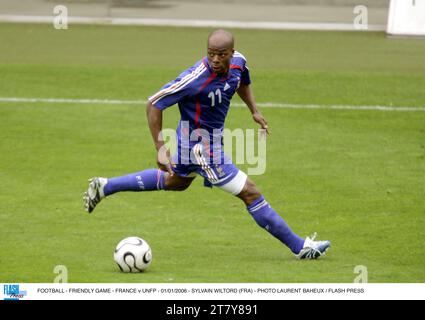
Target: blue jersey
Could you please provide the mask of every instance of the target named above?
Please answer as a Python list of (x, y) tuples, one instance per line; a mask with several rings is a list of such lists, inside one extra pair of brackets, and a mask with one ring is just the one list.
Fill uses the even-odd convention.
[[(230, 106), (230, 101), (241, 83), (248, 86), (251, 82), (249, 72), (249, 70), (246, 65), (246, 58), (236, 50), (231, 61), (229, 72), (227, 75), (218, 75), (213, 72), (206, 57), (199, 61), (193, 66), (182, 73), (174, 80), (168, 83), (158, 92), (149, 98), (150, 102), (158, 109), (163, 110), (175, 104), (178, 104), (181, 116), (179, 126), (177, 130), (178, 144), (179, 151), (182, 146), (191, 148), (201, 140), (193, 139), (193, 133), (200, 135), (206, 132), (209, 136), (210, 144), (216, 146), (216, 142), (219, 141), (221, 147), (222, 134), (226, 117)], [(183, 139), (186, 135), (190, 136), (190, 139)]]

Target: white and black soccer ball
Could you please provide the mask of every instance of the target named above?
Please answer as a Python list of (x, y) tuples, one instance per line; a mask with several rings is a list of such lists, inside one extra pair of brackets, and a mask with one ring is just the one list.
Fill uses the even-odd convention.
[(128, 237), (119, 242), (115, 250), (114, 255), (114, 259), (117, 264), (122, 272), (128, 273), (133, 272), (133, 273), (142, 272), (148, 268), (152, 261), (152, 253), (151, 249), (149, 245), (146, 241), (141, 238), (137, 237)]

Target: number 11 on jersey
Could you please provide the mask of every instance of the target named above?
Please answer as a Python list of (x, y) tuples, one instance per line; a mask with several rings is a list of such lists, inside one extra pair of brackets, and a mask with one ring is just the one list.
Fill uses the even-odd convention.
[(215, 92), (215, 94), (212, 90), (208, 95), (208, 96), (211, 100), (211, 107), (214, 107), (215, 105), (215, 98), (217, 95), (218, 99), (218, 103), (221, 104), (222, 100), (221, 91), (222, 90), (218, 89)]

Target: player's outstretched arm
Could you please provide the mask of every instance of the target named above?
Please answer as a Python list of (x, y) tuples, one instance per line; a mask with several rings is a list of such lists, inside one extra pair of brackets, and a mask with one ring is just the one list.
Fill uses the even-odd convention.
[(158, 166), (161, 170), (166, 171), (172, 176), (174, 173), (171, 168), (171, 166), (169, 150), (166, 149), (162, 135), (162, 113), (163, 111), (157, 108), (149, 101), (147, 105), (147, 116), (149, 127), (157, 153), (157, 162)]
[(269, 133), (268, 124), (266, 120), (262, 114), (261, 114), (257, 108), (254, 96), (251, 88), (250, 85), (240, 84), (240, 86), (237, 92), (240, 97), (246, 104), (250, 110), (252, 114), (253, 118), (254, 121), (261, 125), (261, 128), (266, 130), (267, 133)]

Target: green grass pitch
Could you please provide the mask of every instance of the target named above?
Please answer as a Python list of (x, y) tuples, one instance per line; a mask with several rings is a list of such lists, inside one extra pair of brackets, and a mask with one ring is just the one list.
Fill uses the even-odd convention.
[[(356, 265), (366, 265), (370, 282), (425, 282), (424, 228), (425, 224), (425, 112), (358, 110), (321, 110), (262, 108), (270, 123), (271, 134), (268, 140), (266, 174), (252, 177), (272, 205), (298, 234), (305, 236), (317, 231), (321, 239), (331, 239), (333, 246), (326, 257), (317, 261), (298, 261), (280, 243), (258, 227), (239, 200), (219, 190), (204, 188), (199, 177), (188, 191), (181, 193), (122, 193), (102, 202), (91, 216), (83, 212), (82, 195), (91, 176), (115, 176), (155, 167), (155, 153), (146, 122), (144, 105), (130, 105), (0, 102), (0, 222), (0, 282), (53, 282), (55, 265), (67, 265), (70, 282), (156, 282), (165, 283), (196, 282), (354, 282)], [(95, 99), (145, 99), (205, 54), (207, 29), (93, 26), (70, 26), (69, 30), (56, 30), (50, 25), (0, 24), (0, 97)], [(248, 58), (257, 101), (302, 104), (425, 107), (425, 41), (421, 39), (387, 39), (384, 33), (366, 33), (234, 30), (237, 48)], [(113, 260), (113, 248), (122, 238), (133, 235), (144, 237), (152, 247), (154, 260), (148, 271), (142, 274), (121, 274)], [(247, 109), (234, 107), (229, 113), (226, 128), (256, 128)], [(165, 128), (175, 128), (178, 118), (177, 107), (165, 112)]]

